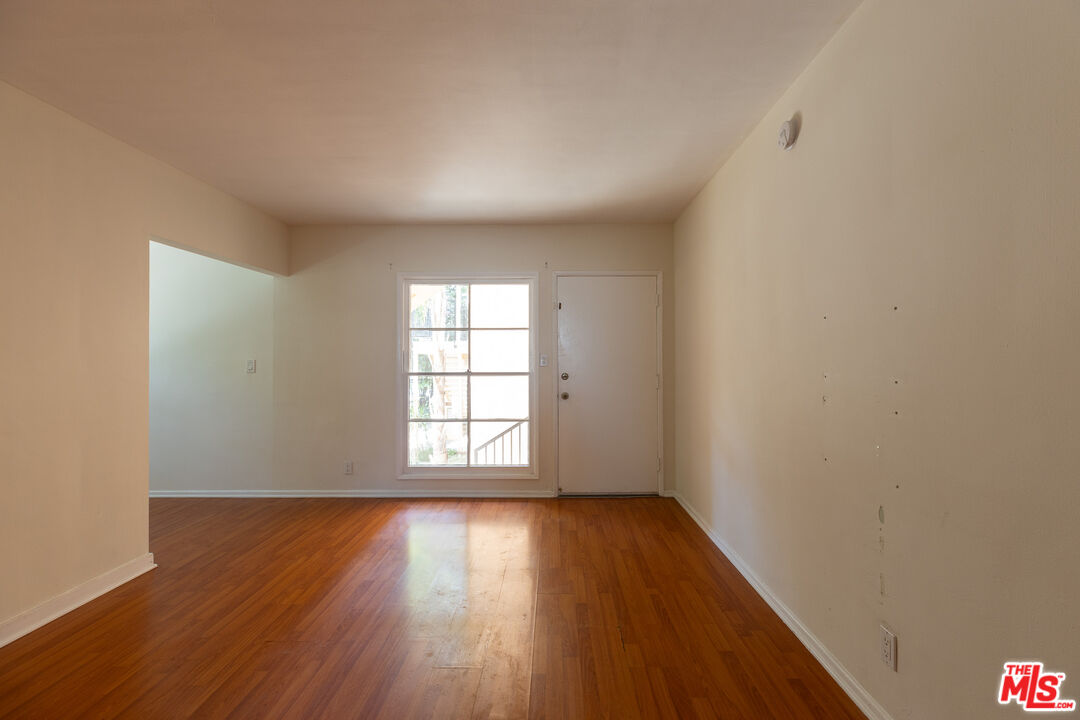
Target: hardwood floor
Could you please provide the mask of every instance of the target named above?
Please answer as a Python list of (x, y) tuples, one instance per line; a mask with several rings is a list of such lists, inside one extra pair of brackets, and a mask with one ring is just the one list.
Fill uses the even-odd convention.
[(122, 717), (127, 718), (639, 718), (862, 718), (858, 709), (676, 503), (668, 498), (542, 500), (152, 499), (150, 547), (160, 567), (0, 650), (0, 718)]

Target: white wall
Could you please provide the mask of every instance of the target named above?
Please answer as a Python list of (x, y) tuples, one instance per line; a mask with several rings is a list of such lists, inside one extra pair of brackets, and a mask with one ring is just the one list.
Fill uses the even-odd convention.
[[(273, 431), (273, 323), (274, 277), (158, 243), (150, 243), (149, 430), (150, 490), (192, 491), (219, 488), (243, 490), (258, 489), (271, 483)], [(255, 360), (255, 373), (247, 373), (247, 360)]]
[[(320, 227), (294, 228), (291, 233), (291, 277), (276, 279), (275, 338), (275, 435), (274, 486), (268, 489), (311, 491), (342, 490), (365, 492), (544, 492), (552, 490), (554, 461), (553, 426), (554, 364), (540, 369), (539, 452), (540, 479), (491, 481), (397, 480), (396, 441), (396, 301), (398, 272), (539, 272), (539, 352), (552, 356), (552, 270), (662, 270), (666, 281), (672, 272), (671, 225), (553, 225), (549, 226), (452, 226)], [(668, 475), (673, 474), (673, 376), (667, 373), (665, 389), (665, 421)], [(674, 348), (671, 284), (665, 282), (665, 357), (670, 358)], [(357, 462), (356, 475), (342, 475), (344, 460)]]
[[(1004, 661), (1036, 658), (1068, 674), (1065, 697), (1080, 697), (1080, 574), (1075, 556), (1080, 545), (1080, 411), (1080, 242), (1080, 5), (1072, 0), (867, 0), (678, 220), (676, 230), (678, 492), (896, 719), (1019, 717), (994, 701)], [(889, 622), (899, 635), (899, 673), (893, 674), (877, 660), (878, 622)], [(801, 138), (789, 153), (776, 149), (778, 125), (797, 111), (803, 115)]]
[(279, 222), (7, 85), (0, 85), (0, 488), (0, 637), (17, 624), (15, 616), (148, 553), (147, 472), (148, 241), (152, 235), (275, 272), (287, 272), (287, 232)]

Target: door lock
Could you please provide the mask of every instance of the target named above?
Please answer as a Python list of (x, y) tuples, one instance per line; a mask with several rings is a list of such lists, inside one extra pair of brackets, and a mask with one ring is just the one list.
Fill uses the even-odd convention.
[(565, 372), (563, 372), (560, 377), (561, 377), (562, 380), (568, 380), (569, 376), (569, 374)]
[(569, 398), (569, 393), (567, 392), (562, 392), (560, 395), (561, 399), (565, 400)]

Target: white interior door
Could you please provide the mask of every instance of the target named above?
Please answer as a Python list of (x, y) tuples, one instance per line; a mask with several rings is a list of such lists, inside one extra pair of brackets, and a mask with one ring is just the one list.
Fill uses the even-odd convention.
[(558, 479), (561, 493), (656, 493), (659, 485), (659, 441), (658, 284), (656, 275), (624, 276), (558, 276), (556, 278), (558, 353), (557, 374), (558, 400)]

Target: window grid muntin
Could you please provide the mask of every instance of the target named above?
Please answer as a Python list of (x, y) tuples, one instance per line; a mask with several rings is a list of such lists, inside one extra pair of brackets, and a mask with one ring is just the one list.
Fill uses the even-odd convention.
[[(532, 384), (533, 380), (534, 330), (531, 325), (534, 321), (532, 281), (518, 278), (463, 279), (430, 279), (406, 280), (404, 284), (406, 325), (403, 335), (406, 345), (402, 354), (406, 378), (405, 413), (406, 426), (405, 441), (405, 467), (411, 469), (431, 469), (460, 470), (512, 468), (517, 469), (534, 467), (532, 410), (534, 410)], [(530, 377), (530, 388), (527, 396), (528, 412), (525, 418), (481, 418), (475, 422), (507, 422), (528, 424), (528, 438), (524, 445), (528, 450), (528, 463), (474, 465), (472, 454), (472, 407), (472, 380), (474, 376), (517, 377)], [(416, 331), (467, 332), (468, 365), (472, 365), (472, 335), (474, 331), (529, 331), (529, 371), (501, 372), (481, 371), (431, 372), (413, 371), (409, 368), (412, 349), (412, 332)], [(466, 376), (466, 418), (414, 419), (410, 417), (408, 379), (414, 376)], [(466, 423), (467, 446), (466, 463), (462, 465), (410, 465), (410, 442), (409, 423), (429, 423), (444, 422)], [(472, 306), (473, 299), (472, 286), (482, 284), (505, 285), (522, 285), (528, 289), (528, 316), (531, 326), (485, 327), (475, 328), (471, 326), (473, 317)], [(415, 285), (463, 286), (467, 287), (469, 327), (416, 327), (412, 325), (411, 287)]]

